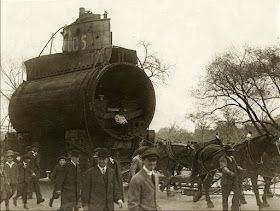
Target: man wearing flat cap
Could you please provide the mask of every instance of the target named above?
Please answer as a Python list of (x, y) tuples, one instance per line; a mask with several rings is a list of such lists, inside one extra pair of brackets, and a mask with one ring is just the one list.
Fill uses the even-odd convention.
[(71, 160), (65, 164), (63, 166), (56, 180), (56, 192), (57, 194), (61, 194), (61, 210), (78, 210), (78, 205), (80, 200), (81, 184), (81, 175), (79, 167), (79, 159), (80, 153), (76, 150), (72, 150), (70, 154)]
[(148, 149), (142, 154), (143, 168), (131, 179), (128, 192), (128, 208), (130, 211), (151, 210), (155, 211), (156, 210), (161, 210), (161, 208), (159, 207), (157, 198), (159, 181), (158, 176), (154, 170), (156, 167), (157, 161), (159, 157), (155, 149)]
[(240, 185), (239, 171), (244, 171), (244, 169), (237, 165), (237, 164), (232, 154), (239, 151), (229, 146), (225, 149), (225, 154), (221, 157), (219, 161), (222, 172), (221, 187), (222, 185), (222, 199), (223, 211), (227, 211), (228, 209), (228, 198), (232, 190), (234, 194), (232, 200), (232, 206), (231, 210), (239, 210), (241, 192)]
[(109, 168), (107, 164), (109, 160), (109, 151), (105, 148), (100, 148), (97, 152), (97, 165), (93, 167), (86, 171), (83, 181), (82, 194), (82, 201), (84, 210), (94, 210), (98, 211), (109, 210), (114, 210), (114, 202), (119, 204), (119, 207), (122, 209), (123, 203), (119, 189), (117, 180), (113, 169)]
[(32, 150), (26, 153), (31, 157), (30, 165), (30, 169), (36, 174), (36, 177), (32, 178), (31, 187), (31, 189), (35, 192), (37, 200), (37, 204), (39, 204), (45, 201), (42, 197), (42, 195), (40, 191), (39, 180), (41, 178), (41, 174), (40, 159), (39, 148), (41, 147), (38, 142), (34, 142), (32, 146)]

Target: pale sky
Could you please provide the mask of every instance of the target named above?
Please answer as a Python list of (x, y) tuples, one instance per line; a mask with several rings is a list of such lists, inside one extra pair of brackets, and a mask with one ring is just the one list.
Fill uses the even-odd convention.
[[(113, 45), (137, 50), (139, 42), (143, 41), (152, 43), (152, 48), (163, 61), (171, 66), (172, 76), (167, 85), (159, 85), (155, 87), (157, 99), (156, 113), (150, 128), (157, 130), (162, 127), (168, 126), (175, 121), (182, 127), (192, 131), (195, 127), (184, 117), (187, 112), (195, 111), (196, 105), (190, 94), (191, 88), (195, 86), (200, 76), (204, 74), (205, 67), (215, 55), (227, 50), (234, 45), (238, 47), (248, 44), (254, 46), (264, 46), (279, 43), (280, 31), (280, 1), (272, 0), (155, 0), (78, 0), (7, 0), (1, 2), (1, 59), (9, 58), (14, 59), (23, 58), (28, 59), (38, 56), (43, 47), (55, 31), (66, 24), (68, 25), (75, 21), (78, 16), (80, 6), (100, 15), (108, 10), (108, 16), (111, 20), (111, 30), (113, 34)], [(58, 34), (55, 41), (58, 52), (62, 36)]]

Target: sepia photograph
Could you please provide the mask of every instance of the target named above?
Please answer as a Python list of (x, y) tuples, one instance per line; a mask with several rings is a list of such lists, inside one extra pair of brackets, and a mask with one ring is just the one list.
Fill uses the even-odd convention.
[(84, 0), (1, 0), (0, 41), (1, 52), (0, 81), (1, 124), (0, 135), (0, 210), (11, 211), (35, 210), (50, 211), (197, 211), (243, 211), (261, 210), (280, 211), (280, 0)]

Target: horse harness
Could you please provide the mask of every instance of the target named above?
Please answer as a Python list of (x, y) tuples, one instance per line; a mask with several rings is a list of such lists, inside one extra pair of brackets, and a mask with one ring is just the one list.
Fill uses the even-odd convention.
[[(169, 142), (165, 145), (167, 150), (167, 154), (166, 156), (172, 160), (173, 160), (177, 163), (178, 163), (183, 166), (185, 167), (188, 166), (188, 163), (184, 161), (179, 157), (175, 156), (172, 149), (172, 144)], [(186, 144), (185, 147), (188, 147)]]
[(202, 153), (206, 148), (210, 146), (209, 144), (208, 146), (207, 146), (204, 148), (203, 148), (196, 153), (199, 153), (200, 151), (200, 157), (199, 155), (198, 160), (201, 165), (206, 172), (212, 176), (215, 176), (210, 173), (213, 172), (214, 172), (220, 169), (221, 168), (217, 168), (209, 171), (206, 167), (205, 168), (204, 162), (208, 160), (220, 152), (224, 150), (224, 147), (223, 147), (220, 149), (211, 154), (212, 155), (206, 158), (207, 159), (202, 159), (201, 155), (202, 155), (201, 151)]
[[(245, 141), (246, 146), (245, 148), (247, 153), (246, 153), (249, 159), (248, 159), (251, 166), (255, 172), (253, 172), (259, 174), (258, 172), (261, 172), (260, 168), (257, 167), (260, 166), (261, 168), (265, 168), (265, 171), (267, 171), (272, 174), (274, 174), (273, 172), (266, 167), (265, 166), (262, 160), (262, 158), (260, 162), (257, 161), (253, 158), (250, 146), (250, 141), (252, 140), (247, 140)], [(265, 150), (268, 145), (269, 141), (267, 141), (266, 145), (265, 145), (264, 150), (265, 152)], [(272, 176), (268, 176), (264, 175), (261, 173), (261, 175), (268, 177), (271, 177), (272, 179)], [(243, 161), (244, 162), (245, 158)], [(251, 173), (253, 173), (252, 171)]]

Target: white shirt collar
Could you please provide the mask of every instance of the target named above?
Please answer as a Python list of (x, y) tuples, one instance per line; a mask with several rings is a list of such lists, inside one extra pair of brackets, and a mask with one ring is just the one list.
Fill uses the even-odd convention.
[(76, 164), (72, 159), (71, 161), (74, 166), (76, 166)]
[(147, 169), (145, 165), (143, 165), (143, 168), (149, 176), (152, 176), (154, 173), (153, 169), (152, 171), (151, 171)]
[(11, 164), (10, 163), (9, 164), (7, 160), (6, 165), (7, 163), (10, 167), (11, 169), (12, 167), (15, 162), (13, 160)]
[(23, 166), (26, 167), (27, 165), (27, 163), (23, 161)]
[(113, 165), (114, 163), (114, 159), (110, 157), (109, 158), (110, 161)]
[(103, 168), (98, 165), (97, 165), (101, 172), (102, 174), (102, 169), (103, 169), (105, 173), (107, 169), (107, 168), (106, 164)]
[(33, 156), (37, 155), (37, 152), (34, 152), (32, 149), (32, 152)]

